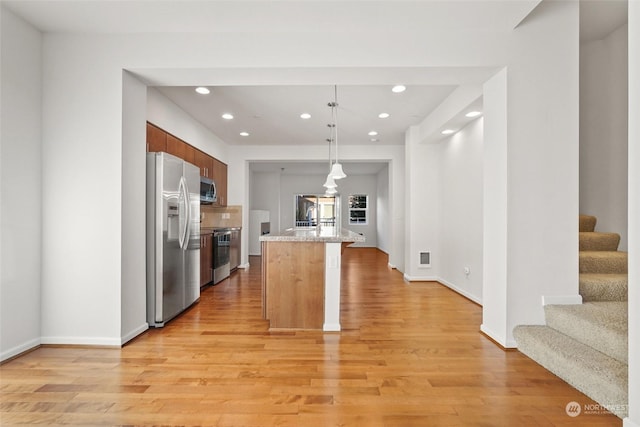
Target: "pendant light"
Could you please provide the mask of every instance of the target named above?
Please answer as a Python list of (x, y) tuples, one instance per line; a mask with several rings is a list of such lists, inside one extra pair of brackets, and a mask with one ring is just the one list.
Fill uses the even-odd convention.
[(337, 85), (334, 85), (334, 102), (328, 104), (332, 109), (333, 120), (333, 124), (335, 143), (335, 161), (332, 166), (329, 176), (335, 180), (344, 178), (347, 176), (344, 172), (342, 166), (339, 162), (338, 151), (338, 134), (337, 111), (338, 106), (337, 97)]

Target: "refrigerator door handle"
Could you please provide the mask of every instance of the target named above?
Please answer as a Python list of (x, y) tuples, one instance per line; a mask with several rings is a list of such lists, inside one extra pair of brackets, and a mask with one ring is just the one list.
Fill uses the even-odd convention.
[(186, 206), (186, 221), (184, 239), (184, 244), (183, 248), (185, 251), (188, 249), (191, 236), (192, 222), (192, 210), (190, 193), (188, 184), (185, 176), (182, 177), (183, 185), (184, 195)]
[(186, 250), (185, 246), (188, 241), (187, 239), (189, 230), (190, 212), (190, 204), (189, 195), (186, 188), (186, 182), (184, 176), (181, 176), (179, 186), (179, 198), (180, 214), (179, 223), (184, 228), (179, 231), (179, 245), (181, 249)]

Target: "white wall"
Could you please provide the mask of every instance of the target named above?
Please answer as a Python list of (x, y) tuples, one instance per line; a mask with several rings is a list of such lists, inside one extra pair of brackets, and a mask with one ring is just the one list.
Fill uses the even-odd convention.
[[(483, 118), (471, 122), (460, 131), (438, 144), (440, 149), (441, 199), (438, 207), (440, 211), (440, 257), (439, 280), (469, 298), (481, 304), (482, 299), (483, 249)], [(469, 267), (469, 275), (464, 272), (464, 267)]]
[[(438, 208), (441, 198), (439, 155), (439, 147), (434, 144), (422, 144), (418, 126), (413, 126), (406, 132), (405, 141), (405, 166), (406, 176), (405, 205), (406, 216), (405, 231), (406, 238), (405, 243), (404, 276), (407, 281), (432, 280), (437, 280), (439, 276), (439, 268), (442, 258), (440, 248), (440, 209)], [(420, 253), (430, 252), (430, 266), (420, 266)]]
[[(483, 331), (504, 347), (516, 347), (511, 331), (517, 324), (544, 324), (544, 312), (541, 303), (542, 297), (578, 301), (578, 256), (577, 252), (578, 188), (579, 11), (577, 2), (542, 2), (512, 34), (506, 77), (506, 113), (504, 122), (491, 124), (493, 135), (507, 134), (506, 144), (491, 152), (496, 158), (485, 161), (485, 168), (498, 167), (498, 171), (506, 171), (507, 188), (491, 186), (492, 180), (484, 181), (485, 217), (506, 215), (506, 221), (502, 222), (493, 217), (487, 221), (497, 228), (484, 230), (485, 240), (506, 236), (506, 251), (484, 252), (485, 264), (506, 272), (506, 283), (485, 281), (483, 292)], [(486, 109), (497, 111), (501, 109), (487, 104), (495, 101), (504, 102), (498, 92), (484, 97)], [(485, 127), (493, 117), (485, 115)], [(497, 201), (496, 206), (486, 204), (487, 200)], [(500, 165), (505, 158), (506, 166)]]
[(1, 57), (0, 84), (1, 95), (0, 156), (0, 281), (0, 361), (40, 344), (41, 332), (41, 306), (40, 301), (42, 225), (42, 153), (41, 142), (42, 38), (39, 32), (9, 11), (2, 8), (0, 30)]
[[(629, 352), (629, 416), (624, 422), (624, 427), (640, 427), (640, 265), (638, 261), (640, 257), (640, 143), (640, 121), (636, 119), (640, 116), (640, 79), (629, 78), (629, 110), (628, 114), (629, 132), (629, 175), (628, 179), (629, 191), (628, 195), (629, 213), (628, 243), (629, 259), (629, 317), (628, 322), (629, 330), (628, 334)], [(629, 1), (628, 29), (629, 41), (628, 48), (629, 76), (640, 76), (640, 2), (634, 1)]]
[(628, 36), (627, 26), (625, 25), (603, 39), (584, 44), (580, 49), (580, 212), (598, 217), (596, 230), (618, 233), (621, 235), (619, 250), (627, 250), (627, 184), (628, 98)]
[(228, 163), (228, 146), (219, 138), (199, 122), (170, 100), (155, 88), (149, 87), (147, 93), (146, 119), (155, 125), (225, 163)]
[(146, 227), (136, 227), (137, 223), (146, 221), (146, 168), (135, 167), (145, 160), (146, 146), (139, 141), (146, 141), (146, 115), (147, 93), (146, 85), (128, 72), (123, 72), (123, 82), (122, 97), (123, 107), (122, 130), (122, 200), (121, 209), (122, 233), (120, 308), (120, 342), (124, 344), (148, 328), (146, 312), (139, 307), (146, 305), (146, 288), (139, 285), (146, 282)]
[(284, 228), (280, 226), (280, 210), (281, 176), (279, 172), (252, 172), (249, 190), (250, 191), (249, 210), (264, 210), (269, 211), (269, 215), (272, 233)]
[(506, 122), (508, 124), (507, 85), (507, 72), (506, 67), (484, 84), (484, 101), (483, 177), (483, 294), (483, 322), (481, 326), (482, 331), (492, 337), (500, 337), (506, 342), (509, 332), (507, 299), (508, 285), (507, 281), (508, 261), (507, 223), (508, 217), (508, 181), (507, 177), (508, 165), (507, 157), (508, 139)]
[(389, 213), (391, 212), (390, 208), (389, 193), (389, 167), (387, 166), (380, 171), (377, 175), (377, 198), (376, 202), (377, 220), (377, 227), (376, 231), (378, 248), (388, 254), (390, 246), (390, 226)]

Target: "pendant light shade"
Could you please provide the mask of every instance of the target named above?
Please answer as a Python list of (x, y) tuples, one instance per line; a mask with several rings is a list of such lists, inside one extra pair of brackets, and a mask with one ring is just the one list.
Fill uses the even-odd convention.
[(346, 175), (343, 170), (341, 163), (335, 162), (337, 163), (333, 163), (331, 170), (329, 174), (328, 178), (332, 178), (333, 180), (345, 178), (347, 176)]
[(335, 188), (328, 188), (325, 192), (326, 195), (333, 195), (337, 193), (337, 189)]
[(333, 177), (329, 174), (323, 186), (329, 189), (338, 187), (337, 186), (337, 184), (335, 182)]

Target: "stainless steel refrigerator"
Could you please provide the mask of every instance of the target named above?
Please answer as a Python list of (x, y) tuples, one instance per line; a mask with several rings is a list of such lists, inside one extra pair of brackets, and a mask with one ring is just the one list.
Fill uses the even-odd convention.
[(163, 152), (147, 154), (147, 301), (147, 321), (151, 327), (161, 327), (200, 298), (200, 172), (199, 168), (179, 158)]

